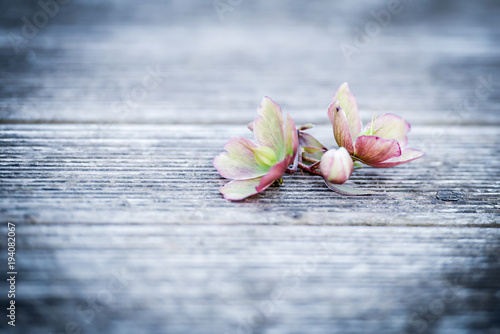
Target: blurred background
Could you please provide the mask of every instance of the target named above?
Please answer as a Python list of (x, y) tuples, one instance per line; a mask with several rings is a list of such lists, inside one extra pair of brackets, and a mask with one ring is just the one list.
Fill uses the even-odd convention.
[[(0, 45), (0, 118), (2, 122), (33, 122), (229, 123), (240, 124), (252, 120), (257, 106), (264, 95), (272, 97), (300, 122), (327, 123), (326, 109), (337, 87), (346, 80), (358, 98), (364, 122), (368, 122), (373, 112), (394, 112), (414, 123), (482, 124), (496, 122), (500, 96), (499, 89), (484, 92), (479, 109), (476, 101), (475, 90), (483, 79), (500, 82), (494, 75), (500, 65), (500, 50), (498, 22), (500, 3), (494, 0), (476, 1), (431, 0), (331, 1), (324, 0), (302, 1), (228, 0), (126, 1), (31, 1), (2, 1)], [(147, 88), (142, 86), (152, 69), (158, 75)]]
[[(0, 221), (20, 221), (18, 325), (11, 333), (218, 333), (476, 333), (499, 334), (498, 258), (498, 166), (499, 146), (491, 144), (498, 138), (500, 122), (500, 0), (355, 0), (166, 0), (162, 1), (100, 0), (2, 0), (0, 14), (0, 104), (1, 146)], [(237, 205), (223, 200), (217, 189), (224, 182), (210, 164), (229, 138), (251, 134), (244, 128), (253, 118), (262, 96), (270, 96), (299, 123), (316, 122), (321, 138), (328, 147), (334, 145), (326, 110), (338, 86), (347, 81), (359, 102), (363, 123), (370, 121), (373, 112), (394, 112), (412, 123), (415, 147), (427, 152), (426, 158), (392, 170), (362, 169), (351, 181), (385, 192), (383, 197), (346, 199), (329, 192), (321, 181), (297, 175), (287, 186)], [(260, 303), (284, 285), (289, 294), (275, 314), (246, 331), (240, 326), (260, 312)], [(308, 263), (324, 240), (331, 248), (310, 275), (300, 267)], [(302, 271), (299, 287), (292, 287), (280, 278), (290, 270)], [(440, 201), (435, 194), (444, 188), (461, 195), (455, 199)], [(431, 308), (437, 302), (446, 301), (437, 317)], [(5, 318), (0, 323), (1, 333), (7, 332)], [(464, 129), (477, 141), (462, 136)]]

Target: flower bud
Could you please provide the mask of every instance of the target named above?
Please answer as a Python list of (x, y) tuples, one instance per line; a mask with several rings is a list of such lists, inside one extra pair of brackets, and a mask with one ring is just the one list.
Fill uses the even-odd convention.
[(321, 173), (326, 180), (332, 183), (337, 184), (342, 184), (349, 179), (353, 171), (353, 161), (350, 155), (347, 150), (343, 147), (337, 150), (333, 149), (327, 151), (323, 156), (320, 163), (320, 167)]

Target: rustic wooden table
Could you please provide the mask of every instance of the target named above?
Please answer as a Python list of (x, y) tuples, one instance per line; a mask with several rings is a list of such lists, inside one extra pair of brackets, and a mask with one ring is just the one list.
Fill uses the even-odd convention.
[[(0, 52), (0, 204), (2, 277), (7, 277), (8, 221), (16, 226), (15, 299), (8, 296), (9, 285), (2, 279), (0, 333), (72, 333), (274, 333), (384, 333), (500, 333), (500, 38), (498, 1), (355, 1), (268, 1), (264, 0), (176, 1), (54, 1), (2, 1)], [(210, 163), (232, 136), (252, 137), (245, 125), (256, 117), (256, 108), (264, 95), (270, 96), (298, 121), (318, 124), (311, 132), (329, 146), (335, 147), (325, 110), (338, 86), (346, 80), (359, 100), (363, 122), (369, 121), (374, 110), (399, 114), (411, 123), (410, 146), (427, 152), (423, 159), (391, 169), (362, 168), (348, 183), (377, 191), (375, 196), (350, 198), (330, 192), (317, 176), (286, 176), (283, 185), (237, 204), (223, 200), (217, 188), (225, 183)], [(15, 328), (7, 324), (9, 300), (15, 300)]]

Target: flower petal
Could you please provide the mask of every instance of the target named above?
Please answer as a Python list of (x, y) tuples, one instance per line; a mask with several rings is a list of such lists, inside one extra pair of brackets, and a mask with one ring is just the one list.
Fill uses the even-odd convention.
[(351, 133), (353, 137), (357, 136), (362, 130), (362, 125), (359, 114), (357, 101), (354, 95), (350, 92), (349, 87), (347, 83), (343, 83), (338, 89), (333, 98), (333, 102), (339, 101), (340, 105), (340, 108), (344, 110)]
[(426, 153), (415, 149), (407, 148), (402, 151), (402, 154), (398, 157), (389, 159), (383, 162), (371, 164), (374, 167), (384, 168), (391, 167), (406, 163), (419, 158), (423, 156)]
[(300, 146), (305, 147), (315, 148), (321, 150), (326, 150), (328, 149), (313, 136), (307, 133), (300, 131), (299, 134), (299, 138)]
[(253, 132), (254, 123), (253, 121), (249, 123), (248, 122), (247, 127), (248, 129)]
[(330, 182), (325, 179), (326, 180), (324, 180), (327, 186), (332, 190), (340, 194), (350, 196), (364, 196), (376, 194), (373, 192), (368, 190), (350, 187), (351, 186), (346, 186), (345, 184), (341, 185)]
[(266, 189), (277, 180), (281, 178), (285, 172), (287, 168), (290, 163), (290, 159), (287, 158), (281, 162), (272, 167), (267, 174), (262, 177), (260, 183), (256, 188), (258, 192), (262, 192)]
[(297, 129), (300, 131), (302, 131), (310, 129), (314, 127), (314, 124), (310, 123), (305, 123), (307, 124), (304, 124)]
[(246, 179), (250, 179), (265, 175), (269, 171), (270, 167), (260, 166), (255, 159), (253, 151), (259, 147), (256, 144), (249, 140), (244, 138), (234, 138), (227, 142), (224, 148), (227, 152), (224, 152), (215, 157), (213, 161), (213, 165), (224, 178), (241, 180)]
[(291, 115), (287, 115), (285, 126), (285, 135), (286, 151), (286, 155), (292, 156), (291, 157), (292, 162), (297, 153), (299, 144), (298, 133), (294, 122), (290, 116)]
[(339, 101), (331, 103), (328, 109), (328, 115), (332, 124), (335, 139), (339, 147), (345, 147), (350, 154), (354, 153), (353, 139), (346, 116), (345, 112), (339, 107)]
[(401, 150), (399, 145), (396, 140), (389, 140), (385, 139), (375, 136), (361, 136), (356, 139), (355, 146), (355, 156), (360, 159), (364, 163), (370, 165), (377, 163), (379, 163), (391, 158), (398, 157), (401, 155)]
[(304, 132), (300, 131), (298, 132), (299, 140), (299, 144), (303, 150), (302, 154), (307, 157), (319, 160), (321, 159), (323, 155), (328, 149), (313, 136)]
[(220, 191), (224, 198), (228, 200), (235, 201), (242, 200), (248, 197), (260, 193), (255, 188), (261, 183), (261, 177), (247, 180), (234, 180), (228, 183), (221, 187), (220, 186)]
[[(376, 118), (374, 124), (374, 135), (380, 137), (384, 139), (395, 139), (400, 145), (401, 149), (405, 148), (408, 142), (407, 135), (411, 128), (410, 124), (406, 121), (400, 117), (394, 114), (390, 113), (386, 113)], [(371, 128), (372, 123), (370, 122), (365, 128)]]
[(303, 146), (302, 145), (303, 153), (313, 155), (317, 155), (321, 157), (318, 159), (316, 160), (321, 160), (319, 159), (328, 151), (320, 148), (313, 147)]
[[(257, 143), (261, 146), (265, 146), (274, 150), (277, 154), (279, 160), (283, 159), (285, 146), (283, 128), (283, 115), (280, 106), (268, 97), (264, 97), (258, 109), (259, 116), (255, 119), (253, 129)], [(283, 157), (279, 155), (283, 153)]]

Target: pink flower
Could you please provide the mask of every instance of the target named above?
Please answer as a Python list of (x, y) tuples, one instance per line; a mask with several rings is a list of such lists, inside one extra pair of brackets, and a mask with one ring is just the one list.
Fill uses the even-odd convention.
[(265, 190), (276, 181), (281, 179), (290, 164), (294, 162), (298, 148), (298, 138), (295, 124), (289, 115), (284, 119), (280, 106), (268, 97), (264, 97), (258, 109), (259, 116), (255, 119), (252, 127), (257, 143), (244, 138), (233, 138), (223, 147), (226, 151), (214, 158), (213, 164), (223, 178), (232, 179), (232, 181), (221, 187), (220, 191), (226, 199), (235, 201), (244, 199)]
[(332, 123), (335, 140), (340, 147), (344, 147), (354, 159), (371, 166), (376, 167), (391, 167), (405, 163), (421, 157), (425, 154), (418, 150), (405, 147), (408, 141), (407, 134), (410, 130), (410, 124), (398, 116), (390, 113), (384, 114), (372, 120), (363, 130), (359, 114), (357, 102), (354, 96), (350, 91), (347, 83), (343, 83), (337, 91), (328, 109), (328, 115)]

